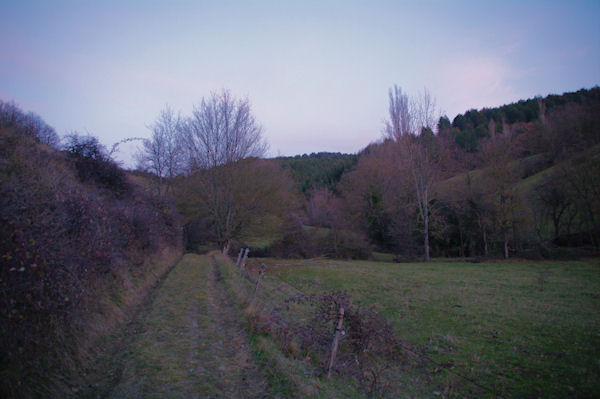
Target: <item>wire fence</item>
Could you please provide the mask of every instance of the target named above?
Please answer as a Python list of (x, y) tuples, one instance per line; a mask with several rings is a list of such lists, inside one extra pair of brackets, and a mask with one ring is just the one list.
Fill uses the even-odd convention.
[[(252, 326), (255, 332), (266, 333), (275, 338), (282, 352), (286, 356), (312, 360), (314, 376), (321, 378), (332, 374), (351, 378), (370, 397), (393, 397), (407, 389), (417, 389), (417, 394), (431, 393), (431, 379), (424, 379), (409, 371), (415, 368), (423, 368), (435, 373), (446, 372), (461, 382), (461, 388), (471, 394), (484, 394), (490, 397), (499, 396), (495, 390), (452, 368), (452, 364), (437, 361), (423, 351), (400, 339), (392, 326), (384, 317), (373, 311), (356, 306), (347, 294), (337, 291), (327, 291), (316, 294), (306, 292), (301, 288), (270, 273), (264, 265), (247, 267), (240, 253), (236, 266), (230, 261), (220, 262), (213, 258), (239, 298), (255, 311), (255, 317)], [(337, 331), (337, 325), (340, 319), (340, 307), (345, 309), (341, 329)], [(441, 386), (432, 393), (441, 396), (450, 396)]]

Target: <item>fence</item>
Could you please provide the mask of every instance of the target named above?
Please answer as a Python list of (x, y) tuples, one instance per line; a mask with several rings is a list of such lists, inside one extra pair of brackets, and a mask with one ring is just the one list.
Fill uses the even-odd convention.
[[(236, 264), (214, 260), (240, 300), (253, 310), (255, 316), (251, 327), (256, 332), (268, 334), (276, 339), (284, 356), (300, 359), (311, 359), (313, 376), (329, 379), (333, 375), (340, 375), (351, 379), (370, 397), (396, 396), (400, 392), (414, 396), (431, 395), (430, 381), (420, 381), (410, 369), (416, 367), (432, 368), (436, 372), (444, 371), (453, 374), (470, 387), (461, 387), (470, 394), (484, 393), (488, 396), (496, 396), (494, 390), (480, 384), (472, 379), (453, 370), (446, 364), (441, 364), (399, 338), (390, 323), (376, 312), (356, 306), (348, 295), (337, 291), (329, 291), (319, 295), (309, 294), (298, 287), (269, 273), (265, 265), (246, 265), (249, 250), (242, 249), (238, 255)], [(434, 391), (436, 395), (447, 396), (448, 392)]]

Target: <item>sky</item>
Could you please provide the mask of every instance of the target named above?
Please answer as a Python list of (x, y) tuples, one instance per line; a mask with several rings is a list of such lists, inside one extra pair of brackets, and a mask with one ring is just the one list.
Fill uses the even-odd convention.
[[(413, 97), (425, 88), (435, 97), (440, 111), (451, 118), (470, 109), (497, 106), (540, 95), (557, 94), (600, 85), (600, 1), (525, 1), (425, 1), (176, 1), (122, 1), (0, 0), (0, 100), (16, 102), (23, 110), (36, 112), (61, 135), (73, 132), (95, 134), (107, 147), (127, 137), (150, 137), (149, 127), (166, 104), (186, 116), (211, 92), (227, 89), (237, 97), (249, 97), (254, 115), (263, 127), (270, 156), (299, 154), (324, 151), (354, 153), (381, 138), (388, 105), (388, 89), (396, 84)], [(135, 144), (123, 145), (116, 157), (126, 166), (131, 166)]]

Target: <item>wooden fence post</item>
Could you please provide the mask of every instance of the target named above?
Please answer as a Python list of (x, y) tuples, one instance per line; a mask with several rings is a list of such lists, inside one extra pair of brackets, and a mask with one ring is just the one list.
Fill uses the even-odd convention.
[(239, 267), (240, 266), (240, 262), (241, 260), (242, 254), (244, 250), (245, 249), (241, 248), (237, 258), (236, 265), (236, 267)]
[(331, 373), (337, 352), (339, 340), (343, 324), (344, 312), (344, 308), (340, 307), (339, 313), (339, 317), (335, 332), (334, 338), (332, 346), (331, 356), (329, 362), (327, 375), (327, 379), (330, 379)]
[(245, 251), (241, 264), (240, 269), (240, 273), (243, 273), (245, 267), (245, 263), (247, 259), (248, 255), (248, 254), (250, 251), (250, 249), (248, 248), (246, 248)]
[(254, 294), (253, 292), (252, 302), (254, 302), (261, 279), (265, 271), (266, 265), (263, 263), (261, 263), (260, 266), (260, 270), (255, 287)]

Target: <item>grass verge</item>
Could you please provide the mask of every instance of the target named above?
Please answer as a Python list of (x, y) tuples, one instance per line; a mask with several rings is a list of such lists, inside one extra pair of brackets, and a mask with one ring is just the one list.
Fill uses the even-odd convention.
[(342, 379), (335, 376), (329, 380), (325, 377), (323, 366), (327, 359), (316, 358), (310, 353), (303, 351), (297, 341), (293, 339), (294, 327), (278, 317), (292, 317), (307, 320), (310, 316), (304, 307), (288, 303), (285, 310), (278, 306), (294, 295), (293, 291), (277, 286), (277, 282), (266, 278), (262, 280), (257, 291), (255, 282), (245, 278), (243, 273), (228, 259), (219, 255), (213, 255), (213, 260), (219, 267), (229, 296), (238, 308), (249, 336), (250, 346), (257, 361), (262, 368), (268, 371), (268, 381), (271, 389), (278, 397), (319, 398), (334, 398), (365, 397), (353, 380)]

